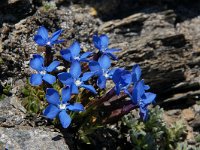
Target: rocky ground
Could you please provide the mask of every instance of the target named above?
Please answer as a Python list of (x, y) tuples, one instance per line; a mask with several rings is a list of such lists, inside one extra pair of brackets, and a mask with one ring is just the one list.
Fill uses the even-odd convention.
[[(42, 5), (42, 1), (20, 0), (10, 0), (3, 2), (0, 6), (0, 83), (0, 91), (8, 84), (12, 87), (9, 95), (0, 102), (0, 138), (3, 145), (8, 144), (10, 149), (36, 149), (34, 143), (39, 145), (38, 149), (69, 149), (62, 136), (56, 131), (47, 128), (34, 128), (26, 119), (26, 111), (20, 104), (20, 99), (18, 99), (18, 90), (25, 85), (26, 79), (30, 74), (29, 63), (30, 57), (38, 51), (37, 47), (33, 41), (33, 36), (40, 25), (44, 25), (51, 32), (61, 28), (65, 30), (61, 37), (68, 40), (63, 46), (67, 48), (75, 39), (82, 43), (82, 49), (93, 49), (91, 46), (91, 38), (94, 32), (107, 33), (111, 40), (111, 47), (118, 47), (123, 50), (118, 54), (119, 60), (115, 63), (119, 66), (126, 66), (129, 70), (136, 62), (142, 66), (144, 80), (152, 86), (152, 92), (158, 93), (157, 103), (165, 109), (165, 119), (170, 125), (182, 119), (187, 127), (187, 139), (189, 144), (198, 147), (199, 143), (195, 140), (195, 136), (199, 134), (200, 130), (200, 54), (200, 30), (199, 26), (200, 22), (200, 3), (195, 1), (180, 1), (160, 0), (156, 2), (149, 0), (144, 0), (131, 2), (126, 0), (119, 1), (115, 0), (108, 1), (102, 0), (95, 3), (91, 1), (67, 1), (57, 0), (50, 4), (48, 3)], [(41, 144), (37, 143), (44, 142)]]

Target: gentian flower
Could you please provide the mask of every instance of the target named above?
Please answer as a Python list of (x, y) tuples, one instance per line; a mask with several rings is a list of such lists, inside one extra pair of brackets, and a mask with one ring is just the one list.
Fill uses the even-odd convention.
[(115, 91), (118, 96), (120, 93), (120, 91), (123, 91), (129, 95), (129, 93), (128, 89), (132, 82), (132, 76), (130, 72), (124, 69), (120, 68), (118, 68), (118, 70), (117, 68), (113, 74), (112, 79), (115, 84)]
[(88, 62), (87, 57), (88, 57), (93, 53), (91, 52), (86, 52), (81, 55), (80, 54), (80, 49), (81, 51), (80, 44), (78, 42), (74, 42), (68, 49), (62, 50), (60, 52), (62, 57), (67, 61), (71, 62), (75, 60), (82, 62)]
[(154, 102), (156, 95), (156, 94), (149, 92), (145, 92), (145, 90), (144, 81), (142, 80), (138, 82), (134, 85), (134, 87), (132, 93), (132, 95), (130, 95), (131, 99), (133, 103), (133, 104), (138, 106), (140, 110), (140, 115), (143, 120), (146, 120), (148, 117), (148, 108), (147, 110), (148, 105), (149, 105)]
[(132, 74), (132, 82), (135, 83), (139, 81), (141, 76), (141, 69), (139, 65), (137, 64), (135, 64), (132, 69), (131, 76)]
[(36, 36), (35, 34), (34, 39), (34, 41), (40, 46), (52, 46), (53, 44), (57, 44), (65, 41), (63, 40), (58, 40), (58, 39), (60, 35), (63, 31), (64, 30), (59, 30), (53, 33), (51, 37), (48, 36), (48, 32), (46, 28), (42, 26), (38, 29)]
[[(135, 83), (139, 82), (140, 81), (141, 73), (141, 69), (139, 65), (137, 64), (133, 66), (131, 74), (132, 76), (132, 82)], [(141, 81), (143, 84), (145, 90), (147, 90), (151, 88), (149, 86), (144, 84), (144, 80), (141, 80)]]
[(63, 72), (58, 74), (58, 78), (64, 85), (69, 86), (70, 86), (73, 94), (78, 94), (79, 90), (77, 89), (80, 87), (84, 88), (96, 94), (96, 91), (92, 85), (86, 85), (84, 82), (90, 79), (94, 74), (93, 72), (87, 72), (82, 75), (82, 77), (80, 77), (81, 75), (81, 67), (80, 63), (76, 60), (74, 61), (73, 61), (70, 68), (70, 72), (69, 73), (67, 72)]
[(111, 64), (110, 60), (108, 56), (104, 54), (104, 55), (101, 56), (98, 60), (98, 62), (94, 61), (92, 61), (89, 63), (89, 67), (92, 73), (93, 71), (98, 77), (97, 81), (97, 85), (98, 85), (100, 89), (106, 88), (106, 80), (108, 79), (112, 79), (112, 76), (115, 69), (109, 70), (109, 69), (111, 65)]
[(120, 50), (121, 49), (109, 48), (108, 47), (109, 43), (109, 39), (108, 36), (103, 34), (99, 36), (96, 34), (93, 36), (93, 42), (95, 47), (103, 54), (105, 54), (109, 56), (113, 59), (115, 60), (118, 58), (112, 53), (115, 52), (119, 52)]
[(61, 63), (58, 61), (54, 61), (47, 67), (44, 66), (44, 58), (40, 55), (36, 54), (34, 55), (33, 56), (33, 57), (30, 62), (30, 67), (38, 72), (36, 73), (38, 74), (32, 74), (30, 78), (30, 82), (33, 86), (37, 86), (42, 84), (42, 80), (46, 81), (47, 83), (52, 84), (56, 81), (56, 77), (50, 74), (47, 73), (51, 72), (56, 69), (56, 67)]
[(71, 96), (70, 89), (69, 87), (65, 87), (64, 89), (63, 87), (61, 94), (61, 99), (59, 95), (59, 94), (55, 89), (51, 88), (47, 88), (46, 93), (46, 97), (47, 101), (49, 104), (43, 112), (43, 113), (47, 118), (52, 119), (53, 119), (58, 116), (63, 128), (67, 128), (70, 124), (71, 123), (71, 119), (69, 115), (68, 115), (66, 111), (70, 110), (71, 111), (83, 111), (84, 109), (83, 105), (79, 103), (70, 104), (69, 101)]

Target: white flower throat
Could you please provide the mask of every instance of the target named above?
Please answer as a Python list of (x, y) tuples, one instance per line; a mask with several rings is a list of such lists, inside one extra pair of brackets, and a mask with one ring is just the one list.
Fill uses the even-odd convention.
[(74, 59), (79, 61), (80, 59), (79, 55), (78, 57), (77, 55)]
[(45, 44), (50, 45), (51, 45), (51, 42), (49, 41)]
[(103, 75), (105, 78), (109, 78), (109, 75), (107, 70), (103, 70)]
[(109, 77), (108, 73), (104, 73), (103, 75), (107, 78)]
[(66, 109), (66, 104), (60, 104), (59, 107), (59, 109), (64, 110)]
[(47, 73), (44, 69), (43, 71), (40, 71), (40, 74), (45, 75)]
[(83, 83), (79, 80), (76, 80), (75, 83), (76, 86), (79, 86)]

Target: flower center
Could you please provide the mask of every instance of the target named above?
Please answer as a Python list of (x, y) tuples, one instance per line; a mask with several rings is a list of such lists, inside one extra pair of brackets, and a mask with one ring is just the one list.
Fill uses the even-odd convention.
[(138, 101), (138, 105), (141, 106), (143, 105), (143, 103), (142, 99), (139, 99)]
[(49, 41), (45, 44), (50, 45), (51, 45), (51, 42)]
[(66, 108), (66, 104), (60, 104), (59, 107), (61, 110), (65, 110)]
[(79, 80), (76, 80), (75, 83), (77, 87), (78, 85), (78, 87), (83, 83)]
[(108, 73), (104, 73), (103, 75), (107, 78), (109, 77)]
[(102, 47), (101, 50), (103, 53), (108, 49), (106, 47)]
[(76, 60), (80, 60), (80, 58), (81, 57), (77, 56), (73, 58)]
[(41, 76), (42, 75), (45, 75), (47, 73), (44, 69), (43, 71), (40, 71)]
[(109, 78), (109, 75), (107, 70), (103, 70), (103, 75), (105, 78)]

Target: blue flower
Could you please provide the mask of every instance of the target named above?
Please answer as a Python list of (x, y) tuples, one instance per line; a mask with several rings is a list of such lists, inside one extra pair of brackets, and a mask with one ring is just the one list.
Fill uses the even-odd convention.
[(37, 54), (33, 55), (33, 57), (30, 62), (30, 67), (38, 72), (36, 74), (32, 74), (30, 78), (30, 82), (33, 86), (37, 86), (42, 84), (42, 80), (46, 81), (47, 83), (52, 84), (56, 81), (56, 77), (50, 74), (47, 73), (50, 72), (51, 72), (56, 69), (56, 67), (61, 63), (58, 61), (54, 61), (47, 67), (44, 66), (44, 58), (40, 55)]
[(101, 56), (98, 60), (98, 62), (94, 61), (92, 61), (89, 63), (89, 67), (91, 71), (91, 72), (96, 73), (94, 74), (98, 76), (97, 83), (98, 87), (101, 89), (106, 88), (106, 80), (108, 79), (112, 79), (112, 76), (115, 69), (109, 70), (109, 69), (111, 65), (111, 64), (110, 60), (108, 56), (104, 54), (104, 55)]
[(141, 76), (141, 70), (139, 65), (137, 64), (135, 64), (132, 69), (131, 76), (132, 74), (132, 82), (135, 83), (139, 81)]
[[(135, 64), (132, 69), (131, 76), (132, 74), (132, 82), (135, 83), (139, 82), (140, 81), (141, 73), (141, 69), (139, 65), (137, 64)], [(141, 80), (141, 82), (143, 82), (144, 89), (147, 90), (151, 88), (149, 86), (144, 84), (144, 80)]]
[(128, 89), (132, 82), (132, 74), (128, 71), (124, 69), (120, 68), (118, 68), (118, 70), (117, 68), (113, 74), (112, 79), (115, 84), (115, 91), (118, 96), (120, 93), (120, 91), (124, 91), (125, 93), (129, 94), (129, 93)]
[(81, 73), (81, 67), (80, 63), (76, 60), (74, 61), (73, 61), (70, 68), (70, 72), (69, 73), (67, 72), (63, 72), (58, 74), (58, 78), (64, 85), (72, 87), (71, 88), (71, 90), (73, 94), (78, 94), (79, 90), (77, 89), (80, 87), (84, 88), (96, 94), (96, 91), (92, 85), (86, 85), (84, 82), (90, 79), (94, 74), (93, 72), (87, 72), (82, 75), (82, 77), (80, 77)]
[(40, 46), (52, 46), (53, 44), (57, 44), (65, 41), (63, 40), (58, 40), (58, 39), (60, 35), (63, 31), (64, 30), (59, 30), (53, 33), (51, 37), (48, 36), (48, 32), (46, 28), (42, 26), (38, 29), (36, 36), (35, 34), (34, 39), (34, 41)]
[(69, 101), (71, 96), (70, 89), (69, 87), (65, 87), (67, 88), (63, 88), (61, 94), (61, 99), (59, 95), (59, 94), (55, 89), (51, 88), (47, 88), (46, 93), (46, 97), (47, 101), (49, 104), (43, 112), (43, 113), (47, 118), (52, 119), (53, 119), (58, 116), (63, 128), (67, 128), (70, 124), (71, 123), (71, 119), (69, 115), (68, 115), (66, 111), (70, 110), (71, 111), (83, 111), (84, 109), (83, 105), (79, 103), (70, 104)]
[(155, 102), (156, 94), (149, 92), (145, 92), (145, 85), (143, 80), (142, 80), (138, 82), (134, 85), (134, 87), (132, 93), (132, 95), (130, 95), (131, 99), (133, 103), (133, 104), (138, 106), (140, 110), (140, 115), (143, 120), (146, 120), (148, 117), (148, 108), (147, 110), (148, 105), (149, 105), (154, 102)]
[(118, 59), (117, 58), (114, 54), (113, 56), (113, 52), (119, 52), (120, 50), (121, 49), (109, 48), (108, 49), (109, 42), (109, 40), (108, 36), (103, 34), (99, 36), (96, 34), (93, 36), (93, 41), (94, 45), (100, 52), (109, 56), (114, 60)]
[(91, 52), (86, 52), (81, 55), (80, 54), (80, 49), (81, 51), (80, 44), (78, 42), (74, 42), (68, 49), (62, 50), (60, 52), (62, 57), (67, 61), (71, 62), (75, 60), (82, 62), (88, 62), (87, 58), (93, 53)]

